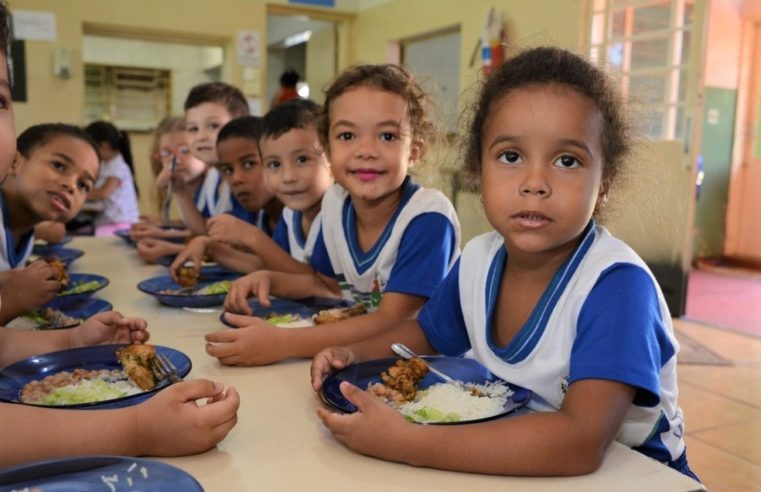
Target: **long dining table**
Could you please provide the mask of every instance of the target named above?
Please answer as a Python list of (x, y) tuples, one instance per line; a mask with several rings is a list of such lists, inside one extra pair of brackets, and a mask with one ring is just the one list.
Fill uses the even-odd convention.
[(445, 471), (399, 464), (357, 454), (337, 441), (316, 416), (316, 409), (324, 405), (312, 388), (309, 379), (310, 360), (290, 360), (263, 367), (226, 367), (205, 353), (203, 335), (225, 328), (219, 319), (222, 307), (194, 311), (160, 305), (156, 299), (139, 291), (136, 286), (142, 280), (167, 273), (167, 267), (145, 264), (133, 248), (117, 237), (76, 237), (67, 247), (81, 249), (85, 254), (71, 265), (70, 271), (103, 275), (109, 279), (109, 285), (94, 295), (112, 302), (114, 308), (125, 315), (144, 318), (148, 323), (152, 343), (171, 347), (188, 355), (192, 361), (192, 369), (187, 378), (207, 378), (237, 388), (241, 399), (237, 425), (218, 446), (202, 454), (173, 458), (156, 458), (190, 473), (207, 491), (270, 490), (357, 490), (368, 491), (421, 490), (454, 491), (469, 490), (488, 491), (492, 490), (549, 491), (563, 490), (596, 491), (689, 491), (704, 490), (700, 484), (657, 462), (616, 442), (611, 445), (600, 468), (594, 473), (576, 477), (508, 477)]

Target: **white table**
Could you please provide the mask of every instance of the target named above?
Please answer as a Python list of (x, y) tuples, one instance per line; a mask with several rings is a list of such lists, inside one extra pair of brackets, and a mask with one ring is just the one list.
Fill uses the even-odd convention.
[(136, 286), (140, 280), (167, 273), (165, 267), (144, 264), (135, 251), (118, 238), (78, 237), (69, 245), (86, 253), (70, 267), (73, 272), (102, 274), (110, 278), (110, 284), (95, 295), (109, 301), (125, 315), (142, 317), (147, 320), (153, 343), (169, 346), (186, 353), (192, 359), (193, 367), (189, 377), (204, 377), (238, 389), (241, 399), (237, 425), (217, 448), (199, 455), (161, 460), (185, 470), (191, 474), (209, 491), (258, 490), (359, 490), (363, 491), (424, 490), (448, 491), (477, 490), (553, 491), (562, 490), (597, 491), (688, 491), (703, 490), (699, 484), (659, 463), (618, 443), (612, 445), (600, 469), (591, 475), (567, 478), (503, 477), (426, 469), (388, 462), (354, 453), (336, 441), (315, 415), (315, 410), (323, 404), (311, 388), (309, 380), (309, 361), (301, 360), (254, 368), (225, 367), (205, 353), (203, 336), (224, 327), (218, 319), (220, 311), (203, 314), (162, 306), (152, 297), (137, 291)]

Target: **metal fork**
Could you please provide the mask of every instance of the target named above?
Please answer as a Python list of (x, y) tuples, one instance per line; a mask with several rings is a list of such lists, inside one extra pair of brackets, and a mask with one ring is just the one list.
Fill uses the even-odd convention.
[(174, 383), (181, 382), (182, 380), (177, 373), (177, 369), (168, 358), (162, 354), (157, 353), (152, 365), (154, 373), (160, 380), (168, 379)]
[(170, 179), (167, 185), (167, 194), (164, 201), (162, 205), (162, 219), (164, 224), (168, 224), (170, 220), (170, 210), (173, 192), (171, 182), (172, 176), (175, 170), (177, 162), (177, 158), (173, 154), (170, 163)]

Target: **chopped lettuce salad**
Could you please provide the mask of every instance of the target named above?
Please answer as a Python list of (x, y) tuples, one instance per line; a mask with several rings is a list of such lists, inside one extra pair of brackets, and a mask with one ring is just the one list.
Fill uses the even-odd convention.
[(77, 283), (68, 289), (61, 292), (60, 295), (80, 294), (92, 291), (98, 289), (101, 285), (101, 281), (97, 280), (91, 280), (93, 281), (81, 282)]
[(231, 286), (232, 282), (229, 280), (224, 280), (215, 282), (204, 287), (199, 289), (192, 294), (194, 295), (211, 295), (226, 294), (229, 290)]

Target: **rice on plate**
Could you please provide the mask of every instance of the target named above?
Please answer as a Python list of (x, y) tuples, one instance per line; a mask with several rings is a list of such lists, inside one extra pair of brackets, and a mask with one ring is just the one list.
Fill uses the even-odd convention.
[(425, 389), (419, 389), (413, 401), (402, 403), (393, 403), (392, 406), (399, 410), (408, 420), (420, 423), (447, 423), (469, 421), (484, 419), (503, 413), (507, 400), (513, 393), (503, 381), (497, 381), (484, 384), (477, 384), (467, 383), (465, 387), (476, 391), (480, 396), (476, 396), (470, 391), (464, 391), (451, 384), (443, 383), (434, 384)]

